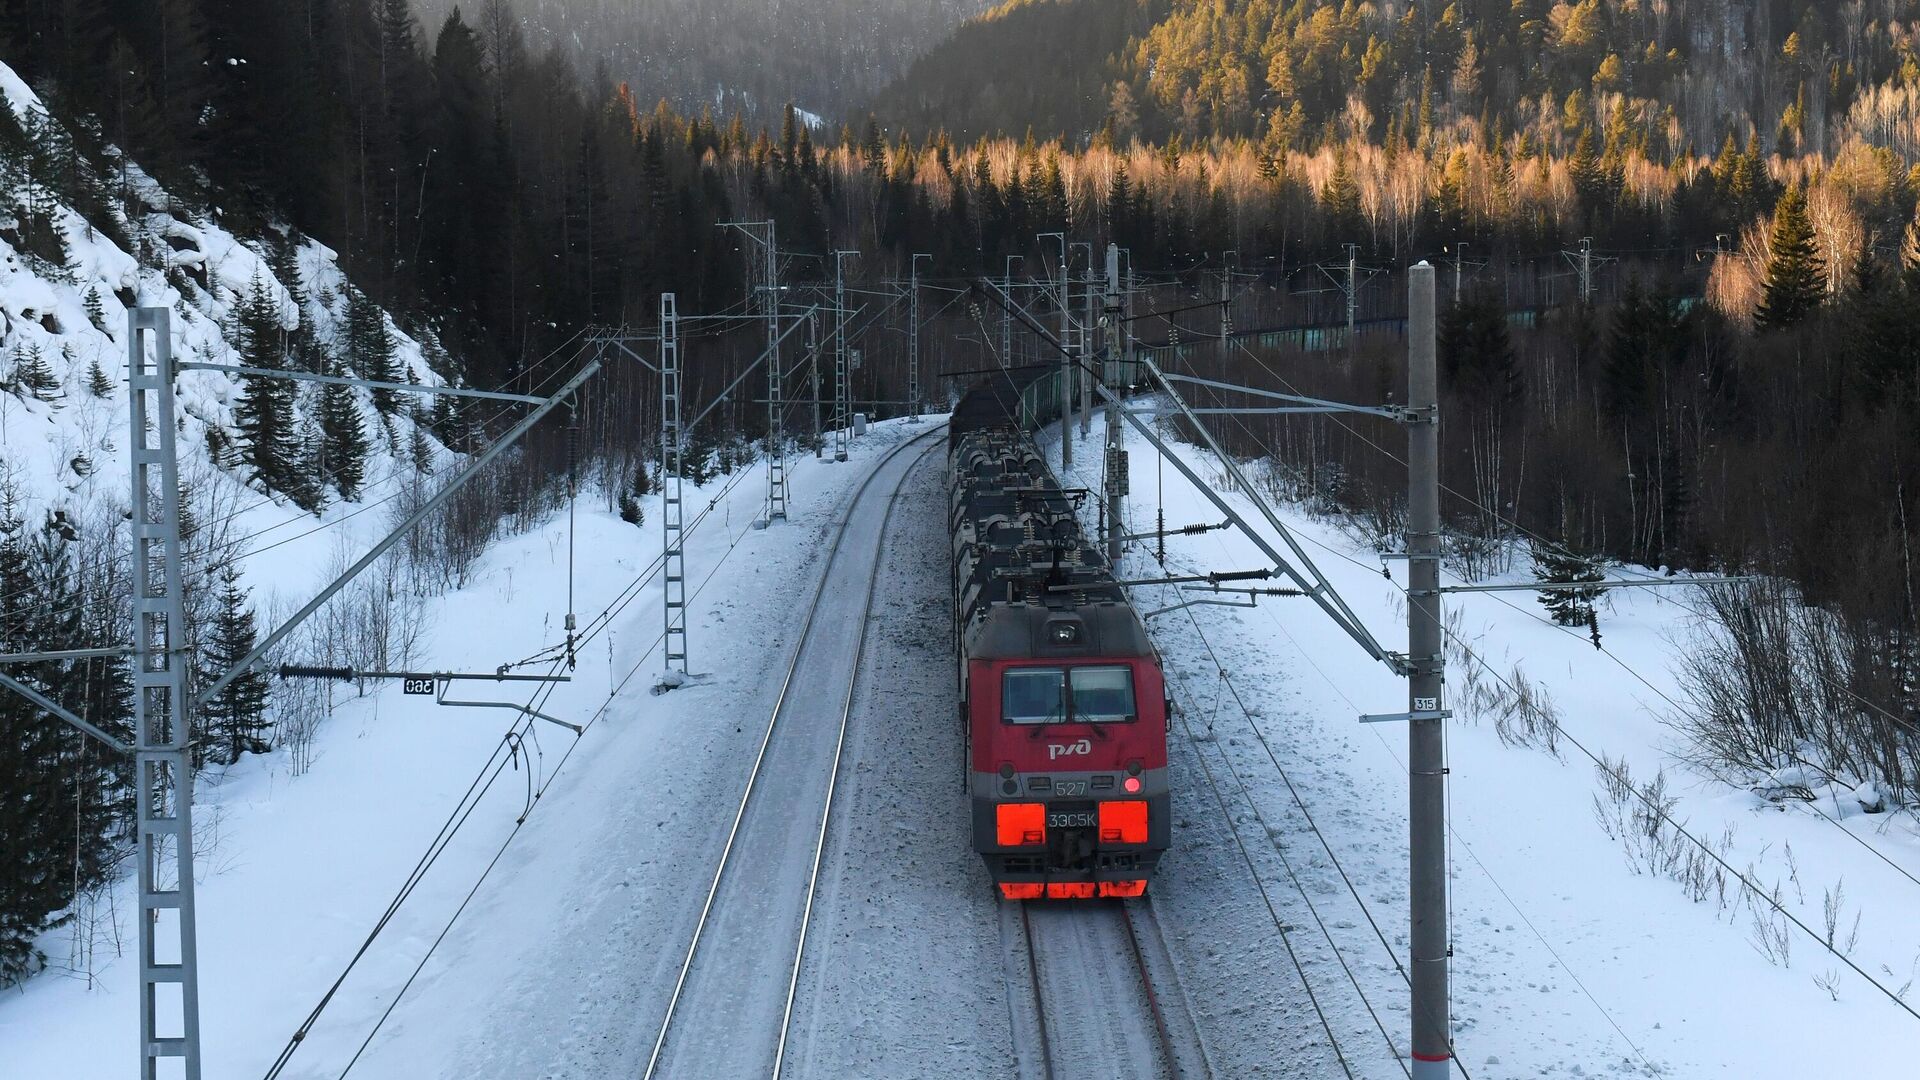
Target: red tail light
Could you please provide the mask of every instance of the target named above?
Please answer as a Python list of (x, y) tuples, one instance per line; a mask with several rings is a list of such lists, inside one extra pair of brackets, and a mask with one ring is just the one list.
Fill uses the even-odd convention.
[(1006, 900), (1024, 900), (1041, 898), (1044, 894), (1044, 884), (1036, 882), (1006, 882), (999, 885), (1000, 892)]
[(998, 845), (1004, 847), (1042, 844), (1045, 840), (1045, 806), (1040, 803), (1003, 803), (996, 806), (996, 837)]
[(1143, 844), (1148, 841), (1147, 803), (1143, 801), (1110, 801), (1099, 803), (1099, 838), (1102, 843)]
[(1119, 898), (1138, 897), (1144, 894), (1147, 883), (1145, 879), (1138, 880), (1099, 882), (1098, 893), (1099, 897), (1115, 897)]

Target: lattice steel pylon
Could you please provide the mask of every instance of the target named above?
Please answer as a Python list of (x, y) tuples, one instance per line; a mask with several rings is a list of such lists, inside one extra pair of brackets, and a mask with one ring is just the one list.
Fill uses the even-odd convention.
[(852, 427), (850, 373), (846, 328), (847, 318), (843, 264), (847, 256), (859, 256), (857, 251), (838, 250), (833, 253), (835, 262), (835, 397), (832, 423), (834, 428), (834, 461), (848, 461)]
[(768, 457), (767, 524), (787, 518), (786, 446), (782, 424), (784, 412), (783, 371), (779, 348), (781, 337), (779, 326), (780, 297), (775, 222), (767, 219), (764, 258), (764, 298), (767, 341), (768, 413), (767, 453)]
[(910, 308), (908, 334), (909, 339), (908, 392), (908, 422), (918, 423), (921, 415), (920, 345), (920, 313), (918, 282), (918, 262), (923, 259), (931, 260), (933, 256), (929, 254), (913, 254), (910, 258)]
[(682, 473), (685, 437), (681, 424), (681, 401), (680, 331), (674, 292), (665, 292), (660, 297), (661, 458), (661, 490), (662, 496), (664, 661), (667, 672), (688, 673)]
[(766, 441), (767, 467), (766, 524), (787, 519), (788, 489), (786, 475), (786, 446), (783, 427), (784, 403), (784, 372), (778, 351), (782, 336), (779, 326), (780, 294), (776, 221), (770, 219), (756, 222), (722, 222), (721, 227), (738, 229), (762, 248), (758, 283), (750, 283), (750, 289), (761, 301), (767, 337), (767, 400), (768, 416)]
[[(191, 809), (192, 789), (186, 631), (183, 608), (173, 361), (170, 346), (170, 312), (167, 308), (145, 307), (130, 310), (129, 360), (134, 598), (134, 745), (139, 905), (139, 947), (142, 1078), (157, 1080), (161, 1059), (181, 1060), (187, 1080), (201, 1077)], [(143, 344), (149, 335), (154, 348), (150, 363)]]

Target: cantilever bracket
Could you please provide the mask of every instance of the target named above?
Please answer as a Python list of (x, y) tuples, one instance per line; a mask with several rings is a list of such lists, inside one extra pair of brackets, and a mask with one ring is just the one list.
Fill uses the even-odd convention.
[(547, 721), (572, 731), (578, 736), (584, 734), (584, 728), (539, 711), (527, 705), (511, 702), (453, 700), (445, 697), (445, 688), (444, 683), (440, 694), (436, 696), (436, 703), (442, 706), (504, 708)]

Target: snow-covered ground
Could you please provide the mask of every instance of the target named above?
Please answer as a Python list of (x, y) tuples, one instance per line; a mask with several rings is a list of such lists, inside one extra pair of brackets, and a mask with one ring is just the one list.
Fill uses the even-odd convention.
[[(678, 964), (687, 896), (703, 891), (727, 816), (709, 812), (738, 794), (740, 756), (758, 742), (753, 719), (774, 690), (764, 677), (788, 647), (831, 520), (874, 461), (912, 427), (884, 423), (855, 445), (852, 465), (795, 461), (791, 524), (754, 529), (766, 482), (756, 467), (687, 494), (690, 515), (706, 513), (688, 544), (693, 667), (711, 678), (657, 697), (661, 619), (657, 578), (581, 653), (573, 682), (558, 689), (541, 710), (592, 727), (584, 738), (541, 723), (513, 756), (497, 754), (515, 718), (508, 711), (443, 708), (384, 686), (339, 709), (319, 732), (312, 771), (292, 779), (283, 756), (252, 758), (199, 791), (197, 814), (220, 825), (202, 858), (199, 894), (203, 1029), (207, 1076), (261, 1075), (349, 962), (452, 814), (465, 821), (316, 1022), (285, 1076), (338, 1076), (404, 988), (406, 996), (355, 1066), (357, 1075), (392, 1076), (599, 1076), (598, 1047), (577, 1037), (601, 1012), (609, 1028), (634, 1021), (618, 1014), (622, 988), (645, 985), (630, 963)], [(422, 668), (486, 671), (555, 643), (566, 607), (568, 527), (564, 518), (495, 546), (468, 588), (435, 602)], [(0, 1055), (10, 1079), (124, 1077), (135, 1059), (136, 995), (130, 956), (101, 967), (98, 985), (42, 976), (0, 1002)], [(643, 529), (582, 502), (576, 520), (576, 605), (584, 623), (654, 565), (659, 549), (658, 496), (648, 496)], [(483, 682), (455, 689), (471, 698), (528, 698)], [(131, 883), (122, 884), (120, 910), (131, 910)], [(606, 838), (618, 834), (631, 844), (611, 851)], [(469, 800), (476, 775), (489, 786)]]
[[(1790, 1077), (1905, 1074), (1916, 1020), (1810, 938), (1777, 918), (1766, 932), (1732, 880), (1726, 897), (1693, 902), (1676, 880), (1645, 872), (1599, 824), (1595, 801), (1611, 806), (1597, 768), (1570, 741), (1627, 766), (1641, 783), (1666, 770), (1674, 817), (1823, 937), (1826, 897), (1844, 892), (1836, 936), (1843, 949), (1858, 918), (1852, 961), (1897, 993), (1920, 975), (1920, 928), (1909, 915), (1920, 894), (1920, 840), (1911, 816), (1866, 815), (1846, 797), (1782, 808), (1678, 765), (1684, 746), (1668, 721), (1680, 700), (1671, 666), (1691, 627), (1683, 590), (1631, 589), (1611, 592), (1600, 616), (1606, 651), (1548, 621), (1531, 593), (1450, 595), (1460, 638), (1508, 678), (1516, 665), (1553, 700), (1563, 733), (1558, 755), (1503, 744), (1490, 721), (1457, 715), (1450, 732), (1454, 1010), (1460, 1060), (1474, 1077), (1613, 1075)], [(1195, 963), (1231, 962), (1202, 934), (1182, 934), (1180, 913), (1209, 905), (1248, 906), (1252, 862), (1268, 894), (1250, 896), (1255, 922), (1284, 922), (1309, 982), (1357, 1076), (1393, 1076), (1386, 1038), (1404, 1052), (1408, 996), (1395, 968), (1407, 949), (1405, 728), (1355, 719), (1405, 709), (1405, 687), (1301, 599), (1263, 599), (1253, 611), (1206, 606), (1156, 616), (1150, 626), (1166, 655), (1179, 711), (1173, 759), (1187, 793), (1217, 785), (1245, 847), (1236, 884), (1221, 878), (1193, 895), (1198, 848), (1180, 834), (1160, 873), (1161, 920)], [(1339, 590), (1388, 649), (1405, 648), (1403, 596), (1370, 550), (1333, 524), (1282, 506), (1280, 514)], [(1132, 531), (1151, 529), (1161, 485), (1168, 526), (1219, 520), (1221, 515), (1171, 467), (1157, 479), (1154, 449), (1130, 430)], [(1249, 541), (1232, 531), (1168, 539), (1173, 572), (1258, 569), (1266, 563)], [(1274, 1011), (1269, 1040), (1249, 1056), (1277, 1060), (1314, 1016)], [(1267, 966), (1246, 1009), (1302, 980), (1285, 958)], [(1098, 441), (1081, 442), (1077, 483), (1098, 489)], [(1224, 471), (1201, 450), (1181, 448), (1198, 473), (1225, 489)], [(1137, 590), (1143, 611), (1192, 597), (1163, 586)], [(1144, 543), (1122, 563), (1129, 577), (1151, 577), (1156, 568)], [(1468, 673), (1457, 661), (1448, 674), (1454, 709), (1462, 712)], [(1769, 960), (1764, 939), (1789, 939), (1789, 956)], [(1212, 794), (1176, 807), (1181, 814), (1205, 814)]]

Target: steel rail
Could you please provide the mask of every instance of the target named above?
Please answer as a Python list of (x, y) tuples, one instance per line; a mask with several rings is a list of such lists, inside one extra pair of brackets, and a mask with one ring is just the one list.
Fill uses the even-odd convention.
[[(1132, 960), (1131, 973), (1143, 995), (1157, 1051), (1155, 1073), (1179, 1080), (1211, 1080), (1214, 1071), (1190, 1009), (1183, 1006), (1181, 1032), (1177, 1040), (1173, 1022), (1155, 981), (1135, 923), (1134, 910), (1140, 910), (1157, 935), (1159, 930), (1147, 897), (1140, 898), (1137, 909), (1134, 901), (1096, 901), (1082, 905), (1071, 914), (1078, 920), (1117, 919), (1128, 946), (1125, 954)], [(1047, 992), (1043, 986), (1041, 951), (1035, 945), (1028, 903), (1022, 901), (1020, 916), (1035, 1004), (1036, 1021), (1041, 1040), (1043, 1074), (1050, 1080), (1073, 1063), (1055, 1063), (1047, 1019)], [(1159, 949), (1170, 966), (1173, 959), (1162, 938), (1158, 938)]]
[(1042, 1073), (1046, 1080), (1054, 1080), (1053, 1049), (1047, 1021), (1046, 1001), (1039, 973), (1039, 951), (1035, 948), (1031, 923), (1026, 903), (1021, 901), (1020, 916), (1023, 938), (1027, 952), (1027, 972), (1030, 980), (1035, 1011), (1035, 1021), (1040, 1040)]
[[(858, 631), (844, 699), (812, 863), (771, 1077), (776, 1080), (781, 1076), (810, 922), (847, 732), (871, 620), (871, 610), (885, 548), (886, 531), (907, 481), (938, 444), (926, 447), (905, 470), (890, 496), (879, 526), (876, 557), (870, 572), (862, 611), (866, 613)], [(938, 425), (901, 444), (902, 448), (939, 431), (942, 427)], [(858, 498), (858, 494), (849, 507), (849, 518)]]
[[(1160, 929), (1151, 894), (1122, 904), (1123, 922), (1131, 950), (1171, 1075), (1184, 1080), (1189, 1076), (1185, 1062), (1197, 1064), (1197, 1076), (1211, 1080), (1213, 1068), (1197, 1023), (1177, 984), (1177, 973), (1172, 970), (1172, 954)], [(1167, 974), (1176, 982), (1175, 989), (1180, 995), (1185, 1023), (1181, 1041), (1191, 1038), (1190, 1054), (1183, 1060), (1159, 991), (1150, 972), (1136, 923), (1136, 911), (1150, 928), (1159, 952), (1165, 956), (1168, 964)]]
[(731, 857), (734, 846), (799, 665), (825, 593), (831, 567), (842, 546), (856, 506), (873, 481), (894, 455), (941, 429), (936, 426), (900, 444), (888, 452), (855, 490), (838, 522), (834, 543), (822, 565), (822, 570), (771, 711), (769, 722), (756, 755), (686, 952), (644, 1072), (642, 1080), (652, 1080), (657, 1071), (670, 1028)]

